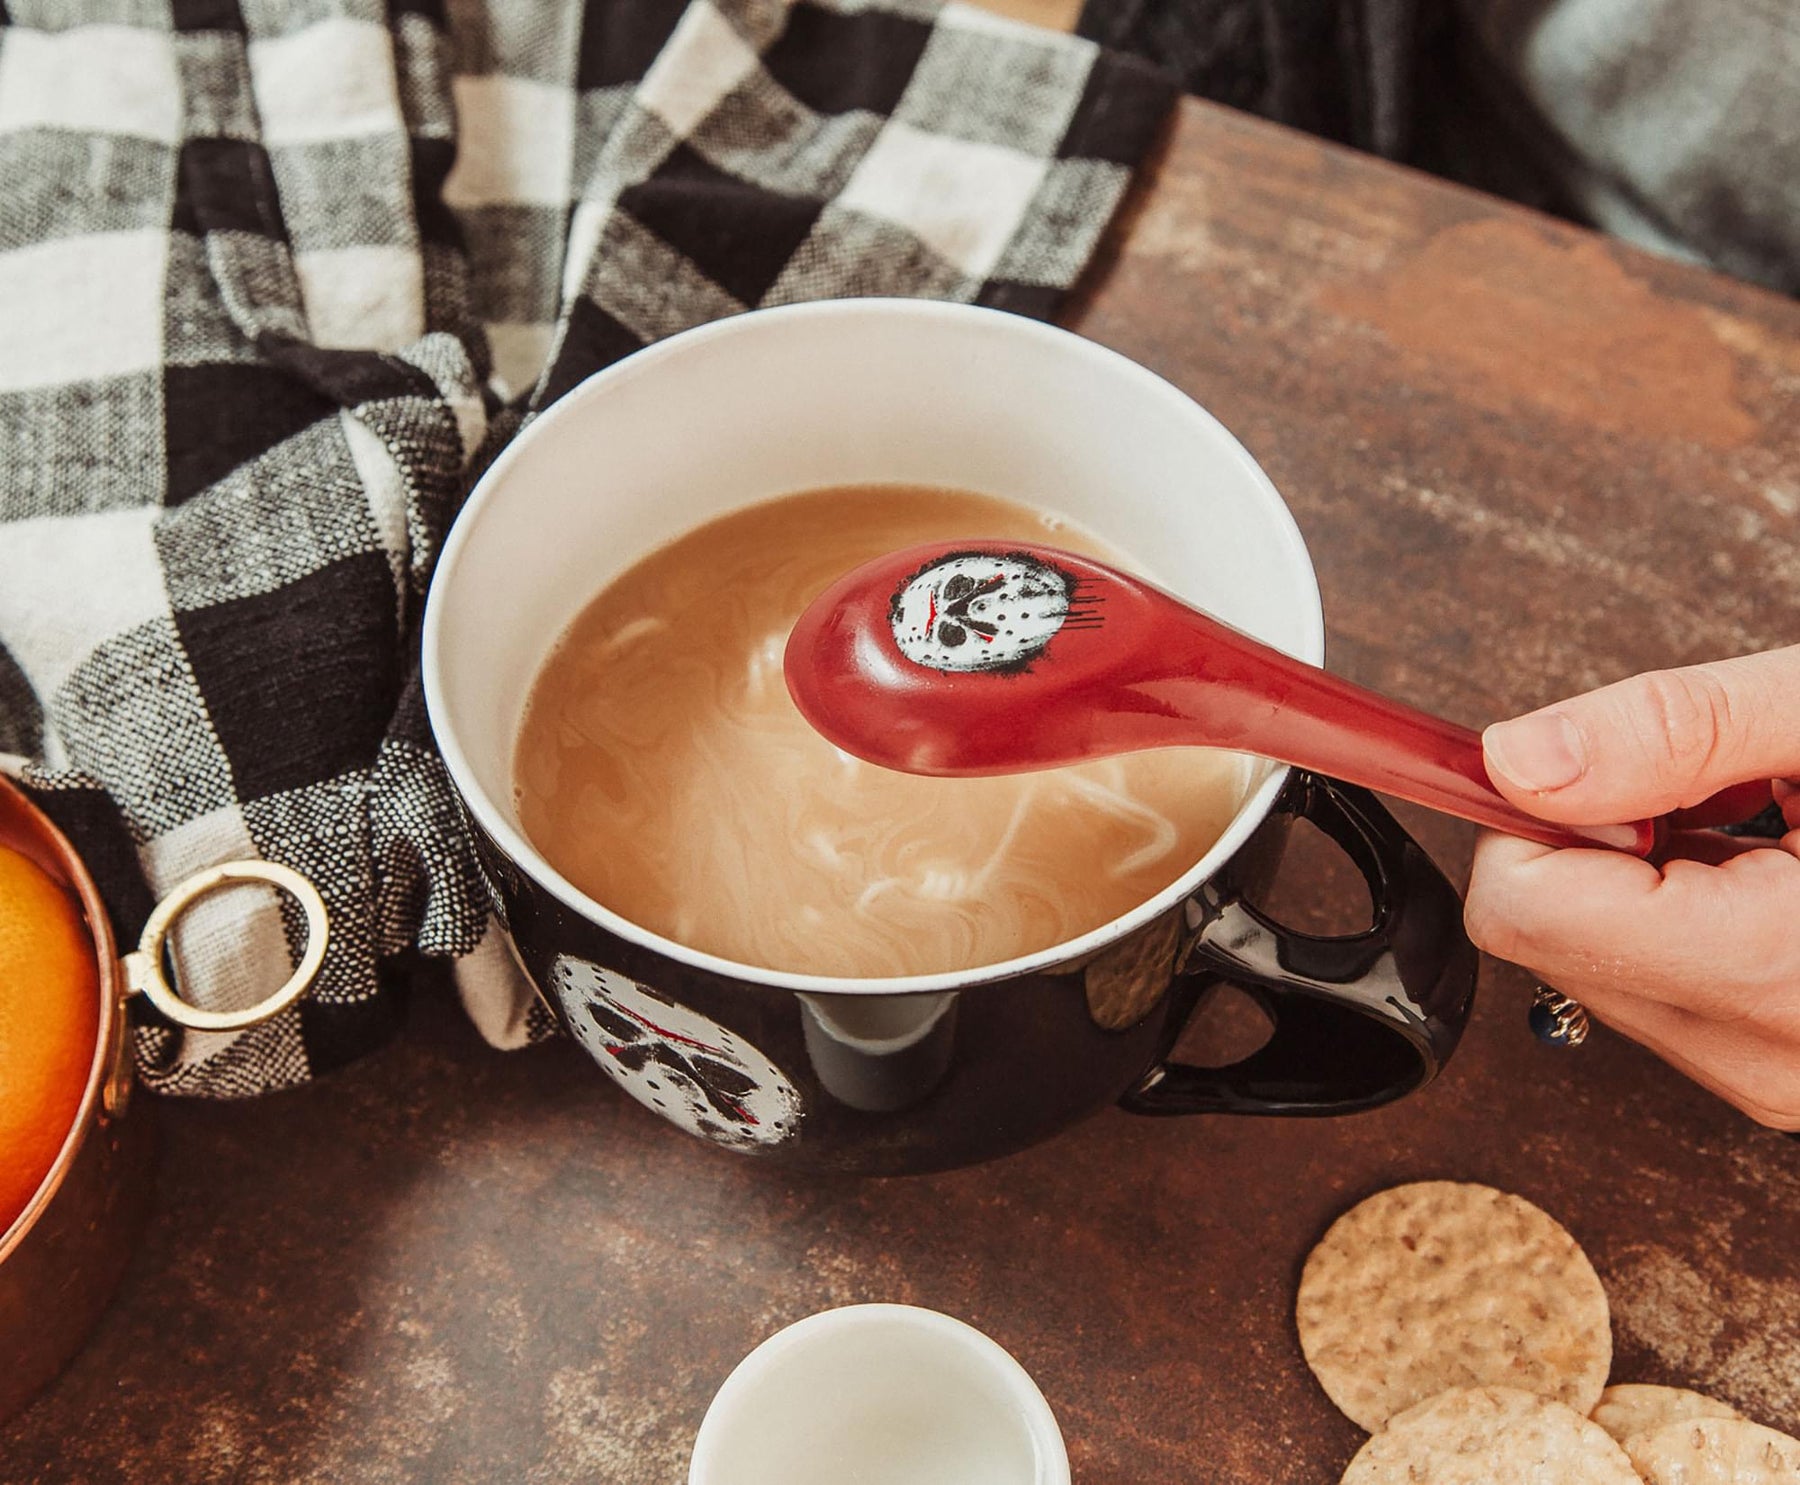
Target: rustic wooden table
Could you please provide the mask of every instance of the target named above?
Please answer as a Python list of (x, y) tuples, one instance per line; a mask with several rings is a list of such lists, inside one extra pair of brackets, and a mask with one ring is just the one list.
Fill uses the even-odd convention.
[[(238, 1107), (165, 1104), (159, 1210), (118, 1301), (74, 1367), (0, 1437), (0, 1475), (9, 1480), (678, 1482), (709, 1396), (741, 1355), (775, 1328), (821, 1307), (871, 1299), (916, 1302), (968, 1318), (1019, 1355), (1058, 1412), (1080, 1484), (1330, 1482), (1360, 1440), (1306, 1373), (1290, 1315), (1302, 1255), (1335, 1213), (1373, 1188), (1426, 1175), (1487, 1180), (1541, 1202), (1585, 1243), (1613, 1296), (1618, 1378), (1698, 1384), (1775, 1423), (1800, 1424), (1800, 1145), (1756, 1128), (1631, 1045), (1602, 1031), (1578, 1054), (1543, 1050), (1526, 1033), (1523, 973), (1490, 965), (1474, 1027), (1445, 1077), (1404, 1105), (1338, 1122), (1140, 1121), (1116, 1112), (1011, 1160), (943, 1176), (862, 1183), (792, 1178), (687, 1138), (619, 1095), (567, 1044), (504, 1056), (486, 1050), (444, 996), (420, 994), (402, 1042), (325, 1083)], [(1782, 644), (1800, 633), (1800, 306), (1192, 101), (1107, 266), (1071, 323), (1170, 377), (1217, 413), (1261, 459), (1297, 514), (1321, 573), (1336, 669), (1472, 724), (1641, 668)], [(1343, 922), (1350, 874), (1321, 848), (1290, 871), (1281, 909), (1314, 928)], [(1414, 829), (1453, 873), (1466, 870), (1471, 831), (1408, 811)]]

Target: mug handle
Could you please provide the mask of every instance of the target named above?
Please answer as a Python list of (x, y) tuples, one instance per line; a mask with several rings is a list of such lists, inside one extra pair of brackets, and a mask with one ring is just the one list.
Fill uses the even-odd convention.
[(1206, 1113), (1332, 1115), (1377, 1107), (1429, 1083), (1453, 1050), (1469, 1015), (1477, 974), (1478, 954), (1463, 928), (1461, 898), (1452, 884), (1372, 794), (1337, 780), (1296, 770), (1274, 813), (1311, 820), (1345, 852), (1366, 880), (1375, 912), (1372, 927), (1354, 935), (1321, 937), (1282, 926), (1245, 901), (1235, 880), (1209, 881), (1189, 902), (1190, 923), (1197, 931), (1182, 973), (1204, 986), (1223, 979), (1250, 992), (1275, 1023), (1270, 1041), (1237, 1063), (1215, 1069), (1164, 1061), (1120, 1100), (1123, 1108), (1146, 1116)]

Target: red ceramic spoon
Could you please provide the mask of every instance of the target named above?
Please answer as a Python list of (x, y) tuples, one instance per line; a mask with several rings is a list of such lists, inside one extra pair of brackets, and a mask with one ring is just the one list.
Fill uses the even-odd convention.
[(1034, 770), (1130, 751), (1179, 745), (1206, 745), (1254, 753), (1332, 776), (1555, 847), (1604, 845), (1647, 856), (1658, 840), (1654, 821), (1583, 828), (1558, 827), (1516, 810), (1488, 780), (1478, 733), (1365, 690), (1250, 638), (1140, 579), (1066, 551), (1014, 543), (975, 542), (915, 547), (866, 563), (827, 589), (802, 615), (787, 643), (784, 668), (789, 692), (805, 718), (832, 743), (865, 760), (900, 771), (939, 776), (990, 775)]

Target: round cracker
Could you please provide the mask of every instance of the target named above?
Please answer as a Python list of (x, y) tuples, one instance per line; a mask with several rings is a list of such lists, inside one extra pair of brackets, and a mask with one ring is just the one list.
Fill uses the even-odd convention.
[(1617, 1384), (1606, 1388), (1589, 1416), (1615, 1439), (1623, 1443), (1629, 1437), (1654, 1430), (1673, 1422), (1701, 1418), (1742, 1419), (1743, 1415), (1727, 1404), (1688, 1389), (1649, 1384)]
[(1743, 1419), (1701, 1418), (1676, 1422), (1630, 1437), (1624, 1444), (1627, 1453), (1646, 1485), (1800, 1485), (1800, 1440)]
[(1340, 1485), (1540, 1485), (1547, 1481), (1579, 1482), (1583, 1485), (1641, 1485), (1624, 1451), (1605, 1431), (1570, 1407), (1535, 1393), (1504, 1386), (1447, 1390), (1396, 1415), (1382, 1432), (1368, 1440), (1346, 1469)]
[(1367, 1199), (1338, 1218), (1305, 1262), (1295, 1312), (1303, 1355), (1332, 1401), (1356, 1423), (1374, 1432), (1400, 1411), (1447, 1389), (1490, 1385), (1520, 1388), (1555, 1399), (1585, 1417), (1598, 1402), (1611, 1364), (1611, 1334), (1607, 1298), (1592, 1265), (1570, 1235), (1548, 1215), (1524, 1199), (1477, 1184), (1437, 1181), (1397, 1186)]

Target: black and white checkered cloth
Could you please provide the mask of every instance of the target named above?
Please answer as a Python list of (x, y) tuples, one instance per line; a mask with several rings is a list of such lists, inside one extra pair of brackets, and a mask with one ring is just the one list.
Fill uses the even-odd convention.
[[(90, 859), (125, 939), (135, 938), (153, 898), (202, 865), (260, 855), (308, 873), (329, 902), (334, 932), (322, 980), (295, 1011), (235, 1036), (142, 1026), (135, 1050), (152, 1087), (222, 1097), (295, 1084), (377, 1045), (396, 1025), (399, 975), (419, 956), (455, 957), (464, 1003), (490, 1042), (515, 1046), (549, 1029), (501, 945), (422, 712), (416, 654), (421, 603), (443, 535), (472, 474), (522, 420), (595, 370), (664, 335), (753, 306), (852, 294), (939, 296), (1049, 316), (1079, 273), (1173, 100), (1173, 87), (1140, 63), (968, 8), (902, 0), (591, 0), (587, 7), (504, 1), (317, 0), (0, 0), (0, 752)], [(254, 897), (208, 899), (185, 921), (174, 957), (186, 996), (210, 1008), (248, 1004), (287, 975), (301, 926), (288, 908)]]

